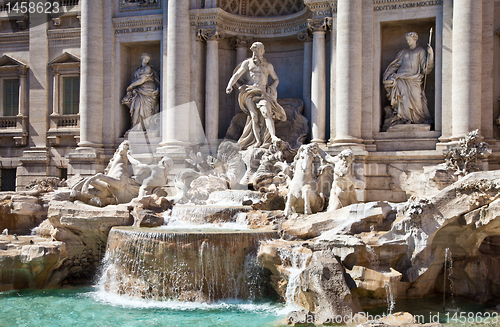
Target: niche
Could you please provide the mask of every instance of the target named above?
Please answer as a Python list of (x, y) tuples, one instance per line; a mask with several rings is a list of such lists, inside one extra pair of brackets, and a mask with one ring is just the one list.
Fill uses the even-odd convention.
[[(436, 53), (435, 42), (436, 36), (435, 17), (430, 18), (414, 20), (394, 21), (381, 23), (381, 70), (379, 75), (381, 98), (381, 107), (380, 128), (382, 128), (385, 118), (385, 107), (390, 105), (390, 101), (387, 97), (387, 93), (382, 82), (383, 75), (386, 69), (389, 65), (397, 56), (400, 51), (409, 48), (406, 39), (405, 34), (409, 32), (416, 32), (419, 37), (416, 44), (427, 51), (427, 46), (429, 39), (430, 29), (433, 29), (431, 45), (434, 51), (435, 56), (434, 61), (436, 61)], [(425, 92), (428, 104), (429, 112), (433, 121), (431, 125), (431, 130), (434, 130), (435, 119), (435, 93), (436, 89), (435, 80), (435, 66), (431, 73), (427, 75), (425, 86)]]

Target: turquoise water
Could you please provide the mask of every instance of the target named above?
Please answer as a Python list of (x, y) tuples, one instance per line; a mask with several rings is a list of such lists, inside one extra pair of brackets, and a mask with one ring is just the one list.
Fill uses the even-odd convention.
[(283, 326), (282, 321), (286, 314), (284, 305), (271, 302), (224, 302), (213, 304), (207, 304), (176, 302), (163, 302), (136, 300), (111, 295), (101, 292), (96, 288), (82, 288), (59, 289), (49, 290), (29, 290), (0, 292), (0, 326), (62, 326), (66, 327), (89, 326), (223, 326), (257, 326), (272, 327)]

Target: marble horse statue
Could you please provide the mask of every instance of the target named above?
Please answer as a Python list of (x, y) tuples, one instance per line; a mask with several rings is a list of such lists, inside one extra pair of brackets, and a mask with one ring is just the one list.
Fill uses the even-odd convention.
[(285, 163), (281, 162), (276, 164), (285, 174), (290, 176), (293, 172), (293, 178), (289, 178), (287, 183), (288, 191), (284, 212), (285, 216), (290, 216), (294, 210), (306, 214), (311, 214), (323, 210), (331, 183), (328, 183), (328, 179), (332, 174), (333, 166), (329, 164), (320, 164), (319, 168), (316, 159), (323, 159), (318, 155), (317, 144), (309, 144), (300, 147), (294, 159), (293, 163), (289, 166)]
[(129, 141), (123, 141), (119, 146), (109, 163), (104, 172), (84, 179), (73, 186), (71, 196), (76, 199), (92, 205), (103, 206), (111, 204), (126, 203), (138, 196), (140, 185), (132, 179), (127, 170), (128, 162), (127, 153), (129, 149)]

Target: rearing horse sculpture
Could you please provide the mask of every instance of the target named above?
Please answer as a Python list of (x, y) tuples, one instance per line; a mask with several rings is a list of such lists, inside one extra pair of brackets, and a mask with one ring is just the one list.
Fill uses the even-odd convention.
[[(326, 197), (323, 190), (324, 186), (324, 177), (326, 173), (327, 166), (322, 166), (316, 171), (314, 164), (314, 159), (317, 155), (317, 145), (313, 144), (301, 146), (296, 155), (293, 162), (290, 166), (290, 170), (293, 171), (293, 178), (288, 183), (288, 193), (286, 201), (284, 214), (289, 217), (292, 213), (292, 208), (298, 212), (302, 210), (304, 214), (311, 214), (323, 210)], [(280, 163), (281, 169), (285, 171), (288, 169), (283, 169), (286, 164)]]
[[(82, 201), (93, 205), (102, 206), (109, 204), (126, 203), (138, 196), (139, 186), (130, 176), (127, 170), (128, 161), (127, 154), (129, 147), (129, 141), (123, 141), (119, 146), (109, 163), (104, 172), (84, 179), (72, 187), (72, 196)], [(91, 190), (90, 186), (94, 187)]]

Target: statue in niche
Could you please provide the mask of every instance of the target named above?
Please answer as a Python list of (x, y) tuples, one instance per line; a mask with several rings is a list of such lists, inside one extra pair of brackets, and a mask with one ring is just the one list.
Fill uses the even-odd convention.
[[(265, 51), (264, 46), (261, 42), (254, 42), (250, 48), (253, 53), (252, 57), (245, 60), (236, 68), (233, 75), (230, 80), (226, 89), (227, 94), (231, 93), (235, 84), (238, 88), (239, 92), (238, 102), (242, 111), (248, 115), (243, 133), (238, 141), (243, 151), (249, 148), (267, 148), (274, 142), (281, 141), (276, 135), (274, 120), (286, 121), (286, 115), (285, 110), (277, 103), (277, 88), (279, 81), (272, 64), (268, 63), (263, 56)], [(268, 81), (269, 77), (274, 81), (268, 86)]]
[(434, 54), (430, 42), (427, 48), (427, 52), (417, 44), (418, 36), (416, 32), (410, 32), (405, 35), (409, 48), (401, 51), (393, 62), (392, 61), (383, 74), (383, 83), (388, 97), (391, 102), (391, 107), (386, 107), (385, 112), (385, 120), (383, 130), (397, 124), (430, 124), (432, 121), (427, 105), (427, 100), (425, 94), (425, 76), (431, 72), (434, 66)]
[(141, 54), (142, 66), (138, 68), (134, 74), (134, 80), (127, 88), (127, 93), (121, 102), (129, 107), (133, 126), (141, 124), (143, 129), (145, 129), (144, 121), (159, 112), (159, 87), (160, 83), (158, 75), (154, 69), (149, 63), (151, 59), (151, 55), (147, 53)]

